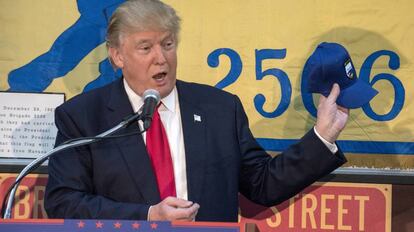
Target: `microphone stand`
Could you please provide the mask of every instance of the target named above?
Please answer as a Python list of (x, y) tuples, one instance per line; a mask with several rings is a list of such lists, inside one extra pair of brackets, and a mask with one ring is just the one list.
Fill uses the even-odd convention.
[(93, 138), (89, 138), (81, 139), (65, 144), (60, 145), (43, 155), (37, 158), (30, 163), (20, 172), (12, 186), (14, 185), (11, 191), (7, 201), (7, 206), (5, 209), (3, 217), (5, 219), (11, 219), (11, 213), (15, 195), (20, 182), (23, 178), (33, 170), (39, 166), (51, 156), (56, 153), (67, 149), (97, 142), (103, 138), (112, 134), (123, 128), (128, 127), (133, 122), (141, 119), (141, 114), (135, 113), (126, 118), (116, 126), (98, 135)]

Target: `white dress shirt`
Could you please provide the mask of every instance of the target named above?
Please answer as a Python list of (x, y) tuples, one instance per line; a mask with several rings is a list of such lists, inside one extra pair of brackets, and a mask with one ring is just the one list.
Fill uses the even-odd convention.
[(325, 144), (330, 151), (334, 154), (338, 151), (338, 148), (335, 143), (331, 143), (324, 139), (317, 131), (315, 127), (313, 128), (315, 133), (320, 140)]
[[(161, 99), (161, 104), (158, 111), (163, 125), (165, 129), (170, 147), (170, 150), (172, 158), (175, 182), (177, 198), (188, 200), (186, 170), (186, 164), (183, 133), (177, 89), (174, 87), (173, 91), (165, 97)], [(126, 92), (134, 112), (141, 111), (144, 103), (142, 97), (135, 93), (124, 79), (124, 84)], [(145, 143), (146, 143), (146, 134), (145, 131), (142, 135)], [(139, 123), (141, 130), (143, 127), (141, 120)]]

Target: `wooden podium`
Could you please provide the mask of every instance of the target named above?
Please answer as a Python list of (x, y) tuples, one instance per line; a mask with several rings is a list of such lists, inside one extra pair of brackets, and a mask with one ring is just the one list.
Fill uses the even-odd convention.
[(139, 221), (117, 220), (92, 220), (72, 219), (68, 220), (52, 219), (31, 219), (27, 220), (11, 219), (7, 220), (0, 220), (0, 231), (15, 232), (29, 232), (33, 231), (46, 232), (253, 232), (257, 231), (255, 224), (231, 223), (201, 222), (159, 222)]

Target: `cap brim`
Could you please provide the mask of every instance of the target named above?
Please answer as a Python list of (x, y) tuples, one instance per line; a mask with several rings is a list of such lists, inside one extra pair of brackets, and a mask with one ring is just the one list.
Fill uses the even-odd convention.
[(354, 84), (345, 89), (341, 90), (340, 94), (337, 99), (337, 104), (346, 108), (349, 108), (354, 109), (363, 106), (369, 102), (374, 96), (378, 94), (378, 91), (374, 89), (363, 81), (362, 81), (358, 79)]

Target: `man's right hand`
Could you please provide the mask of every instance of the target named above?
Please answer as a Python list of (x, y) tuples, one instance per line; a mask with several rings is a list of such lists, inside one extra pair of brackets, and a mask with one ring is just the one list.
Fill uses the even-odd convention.
[(194, 221), (200, 206), (196, 203), (189, 201), (172, 197), (168, 197), (156, 205), (151, 206), (149, 213), (149, 220), (152, 221)]

